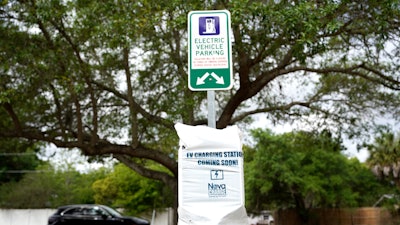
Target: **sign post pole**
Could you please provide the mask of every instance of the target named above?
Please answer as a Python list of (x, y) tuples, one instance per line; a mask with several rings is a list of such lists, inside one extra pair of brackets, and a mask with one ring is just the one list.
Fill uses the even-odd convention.
[(216, 124), (215, 101), (215, 92), (214, 90), (211, 90), (207, 91), (208, 111), (208, 126), (212, 128), (216, 128)]

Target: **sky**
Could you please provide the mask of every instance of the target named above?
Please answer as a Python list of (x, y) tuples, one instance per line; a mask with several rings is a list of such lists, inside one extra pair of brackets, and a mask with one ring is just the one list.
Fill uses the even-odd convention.
[(111, 167), (115, 161), (110, 157), (104, 159), (105, 163), (92, 162), (88, 162), (88, 157), (82, 155), (78, 149), (68, 149), (58, 148), (52, 144), (46, 147), (39, 155), (40, 160), (49, 161), (56, 169), (61, 170), (66, 170), (71, 167), (82, 173), (97, 169), (103, 167)]

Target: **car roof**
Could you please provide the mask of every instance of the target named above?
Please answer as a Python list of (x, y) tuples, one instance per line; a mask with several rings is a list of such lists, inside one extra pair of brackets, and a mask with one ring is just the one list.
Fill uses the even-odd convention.
[(65, 205), (57, 207), (60, 208), (64, 208), (79, 207), (93, 207), (98, 206), (103, 207), (103, 205), (97, 204), (71, 204), (69, 205)]
[(71, 205), (67, 205), (59, 206), (58, 209), (63, 209), (74, 208), (89, 207), (97, 207), (108, 208), (107, 206), (99, 204), (69, 204)]
[(89, 207), (105, 207), (104, 205), (96, 204), (69, 204), (71, 205), (67, 205), (59, 206), (57, 209), (56, 215), (57, 214), (59, 214), (64, 211), (70, 208), (74, 208)]

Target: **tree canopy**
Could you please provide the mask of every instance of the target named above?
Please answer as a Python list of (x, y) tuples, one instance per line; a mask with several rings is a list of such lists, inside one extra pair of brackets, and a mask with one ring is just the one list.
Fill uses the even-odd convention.
[(338, 208), (372, 206), (383, 194), (394, 193), (395, 187), (387, 183), (379, 183), (370, 170), (356, 159), (348, 159), (341, 152), (341, 141), (333, 139), (328, 132), (318, 133), (299, 131), (277, 135), (268, 130), (258, 129), (251, 131), (257, 143), (253, 149), (247, 149), (244, 157), (248, 157), (245, 169), (246, 188), (247, 200), (246, 206), (248, 210), (259, 211), (267, 209), (276, 209), (295, 208), (303, 220), (307, 221), (310, 209), (319, 208)]
[(375, 139), (372, 143), (365, 145), (370, 153), (370, 156), (366, 162), (376, 176), (381, 179), (386, 179), (392, 181), (400, 188), (400, 138), (399, 134), (395, 134), (389, 131), (382, 131)]
[[(232, 19), (234, 87), (229, 91), (217, 93), (217, 128), (248, 121), (252, 115), (261, 114), (273, 122), (294, 121), (310, 121), (315, 127), (334, 126), (353, 135), (372, 124), (374, 117), (387, 113), (396, 118), (399, 114), (399, 29), (400, 3), (395, 0), (372, 1), (366, 0), (356, 1), (274, 1), (218, 0), (214, 1), (148, 0), (131, 1), (127, 0), (70, 0), (7, 0), (0, 3), (0, 129), (0, 137), (21, 138), (55, 144), (58, 148), (80, 148), (84, 154), (94, 156), (112, 155), (132, 169), (144, 176), (162, 181), (177, 193), (177, 164), (176, 160), (177, 138), (173, 126), (177, 121), (192, 125), (207, 124), (205, 108), (206, 96), (203, 92), (191, 92), (187, 86), (187, 14), (192, 10), (228, 9)], [(148, 160), (161, 165), (167, 170), (152, 169)]]
[(105, 177), (110, 172), (104, 169), (94, 170), (84, 174), (71, 167), (67, 167), (66, 170), (56, 170), (53, 165), (43, 163), (36, 168), (36, 172), (29, 173), (25, 173), (22, 179), (17, 182), (10, 182), (0, 185), (0, 206), (3, 208), (56, 208), (61, 205), (80, 203), (95, 203), (94, 192), (92, 188), (92, 183)]
[(40, 149), (40, 145), (31, 141), (22, 140), (6, 138), (0, 138), (0, 184), (20, 180), (24, 173), (34, 171), (41, 162), (37, 155)]
[(168, 188), (159, 181), (141, 177), (140, 175), (131, 172), (129, 168), (122, 164), (114, 165), (112, 169), (103, 167), (82, 172), (77, 170), (72, 164), (66, 165), (62, 168), (57, 168), (58, 166), (53, 163), (43, 163), (34, 170), (29, 173), (24, 173), (22, 178), (18, 181), (9, 182), (0, 184), (0, 207), (5, 208), (56, 208), (62, 205), (81, 203), (91, 204), (95, 203), (123, 209), (125, 214), (130, 215), (135, 215), (148, 214), (154, 209), (163, 209), (171, 206), (173, 196)]
[(133, 215), (145, 212), (150, 212), (154, 209), (166, 208), (166, 207), (170, 206), (173, 198), (171, 194), (171, 190), (168, 190), (161, 182), (148, 179), (144, 179), (131, 171), (128, 167), (122, 164), (117, 164), (114, 168), (112, 172), (105, 177), (94, 182), (92, 186), (94, 193), (94, 199), (96, 203), (108, 205), (118, 208), (123, 208), (126, 213)]

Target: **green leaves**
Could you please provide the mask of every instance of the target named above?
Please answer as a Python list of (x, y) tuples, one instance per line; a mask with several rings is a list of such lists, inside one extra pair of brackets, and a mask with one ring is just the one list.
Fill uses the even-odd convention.
[(15, 90), (11, 90), (7, 89), (8, 90), (1, 90), (0, 88), (0, 105), (4, 104), (5, 103), (10, 103), (13, 95), (15, 94)]
[(51, 165), (43, 163), (41, 165), (36, 167), (31, 173), (22, 174), (23, 178), (18, 182), (2, 184), (0, 187), (0, 203), (1, 207), (6, 208), (55, 208), (61, 205), (80, 203), (94, 203), (94, 193), (91, 186), (94, 181), (104, 178), (107, 171), (100, 169), (96, 171), (90, 171), (86, 174), (82, 174), (73, 168), (68, 167), (63, 170), (57, 170)]
[(388, 131), (384, 131), (379, 134), (371, 144), (365, 144), (370, 154), (370, 156), (367, 161), (367, 164), (378, 178), (382, 179), (386, 179), (390, 181), (394, 181), (399, 189), (400, 187), (400, 169), (399, 165), (400, 157), (400, 136)]
[[(328, 132), (317, 133), (300, 131), (276, 135), (267, 130), (258, 129), (251, 131), (256, 143), (252, 157), (245, 165), (247, 208), (255, 210), (292, 207), (306, 215), (308, 210), (312, 208), (337, 207), (351, 207), (372, 204), (374, 196), (380, 195), (375, 192), (384, 192), (382, 187), (376, 181), (370, 172), (356, 160), (350, 160), (340, 153), (340, 140), (333, 139)], [(245, 150), (246, 158), (249, 151)], [(364, 187), (370, 187), (369, 192)]]
[(165, 191), (163, 185), (159, 182), (146, 179), (132, 172), (129, 168), (122, 164), (119, 164), (114, 167), (114, 171), (107, 175), (104, 179), (98, 180), (92, 185), (95, 193), (94, 198), (96, 203), (109, 205), (115, 207), (124, 208), (126, 213), (133, 215), (154, 209), (154, 207), (159, 208), (166, 207), (166, 203), (170, 202), (169, 195), (165, 195)]

